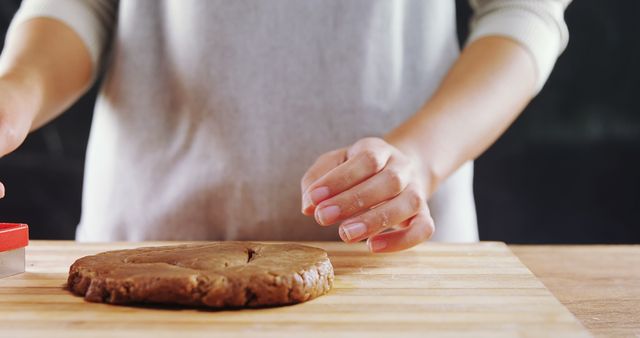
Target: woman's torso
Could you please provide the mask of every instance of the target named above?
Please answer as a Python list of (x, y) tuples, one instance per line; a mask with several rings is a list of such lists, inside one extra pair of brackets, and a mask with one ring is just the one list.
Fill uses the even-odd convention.
[[(295, 1), (177, 1), (121, 0), (109, 65), (96, 108), (87, 156), (82, 219), (77, 235), (79, 240), (103, 240), (196, 239), (325, 240), (338, 238), (336, 228), (322, 228), (300, 213), (300, 177), (320, 153), (351, 144), (361, 137), (383, 135), (416, 112), (430, 96), (458, 54), (454, 1)], [(441, 238), (451, 240), (477, 239), (471, 182), (472, 170), (469, 164), (451, 183), (447, 181), (434, 197), (432, 211), (438, 228), (467, 228)]]

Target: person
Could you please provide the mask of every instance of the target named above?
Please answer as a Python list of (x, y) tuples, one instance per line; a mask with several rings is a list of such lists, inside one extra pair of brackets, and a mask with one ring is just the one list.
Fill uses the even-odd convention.
[(430, 0), (286, 1), (56, 0), (25, 0), (12, 22), (0, 61), (0, 155), (14, 151), (31, 131), (54, 119), (87, 90), (96, 79), (102, 78), (87, 151), (82, 216), (75, 236), (81, 241), (154, 240), (332, 240), (340, 238), (349, 243), (366, 240), (372, 252), (390, 252), (409, 248), (430, 238), (443, 241), (477, 241), (478, 236), (472, 185), (473, 161), (501, 135), (543, 85), (569, 38), (563, 14), (570, 0), (471, 0), (474, 11), (470, 36), (461, 53), (456, 39), (455, 1)]

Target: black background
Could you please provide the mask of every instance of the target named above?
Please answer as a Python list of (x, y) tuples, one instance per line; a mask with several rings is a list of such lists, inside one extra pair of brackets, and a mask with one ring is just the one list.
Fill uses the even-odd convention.
[[(573, 3), (565, 13), (570, 32), (570, 42), (544, 89), (503, 137), (476, 162), (475, 188), (481, 240), (499, 240), (515, 243), (640, 243), (640, 108), (638, 76), (640, 72), (640, 21), (636, 17), (640, 11), (640, 1), (614, 1), (580, 0)], [(0, 217), (2, 221), (30, 223), (32, 239), (72, 239), (80, 211), (84, 153), (88, 136), (95, 93), (93, 89), (60, 118), (32, 134), (20, 149), (0, 160), (0, 178), (6, 185), (7, 197), (0, 201)], [(8, 23), (19, 4), (19, 0), (2, 0), (0, 4), (0, 37), (4, 36)], [(458, 22), (460, 39), (464, 42), (470, 12), (466, 0), (458, 0)]]

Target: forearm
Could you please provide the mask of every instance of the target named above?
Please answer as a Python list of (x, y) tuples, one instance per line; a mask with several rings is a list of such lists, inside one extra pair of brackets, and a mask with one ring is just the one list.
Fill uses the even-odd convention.
[(86, 90), (90, 83), (92, 72), (92, 64), (89, 52), (78, 35), (70, 28), (59, 21), (45, 18), (36, 18), (25, 22), (15, 27), (7, 37), (6, 43), (0, 59), (0, 81), (13, 92), (13, 97), (17, 100), (24, 101), (15, 103), (19, 111), (5, 111), (4, 114), (24, 114), (23, 118), (28, 119), (32, 130), (39, 127), (59, 114), (67, 108)]
[(429, 194), (433, 192), (439, 184), (465, 162), (479, 156), (501, 135), (520, 113), (533, 96), (536, 80), (535, 67), (531, 58), (525, 49), (515, 42), (506, 38), (496, 37), (486, 37), (478, 40), (466, 47), (433, 96), (420, 111), (400, 126), (386, 135), (385, 139), (389, 142), (418, 160), (427, 178)]

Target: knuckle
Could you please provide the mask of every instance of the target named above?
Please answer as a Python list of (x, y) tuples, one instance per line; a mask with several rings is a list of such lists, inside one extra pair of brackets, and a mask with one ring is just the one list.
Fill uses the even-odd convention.
[(324, 153), (317, 157), (316, 163), (320, 163), (325, 161), (332, 157), (332, 153), (334, 152), (326, 152), (328, 153)]
[(398, 194), (399, 193), (405, 188), (405, 184), (403, 176), (397, 169), (388, 169), (390, 170), (386, 170), (386, 181), (389, 186), (394, 194)]
[(381, 170), (384, 165), (383, 161), (381, 157), (376, 151), (370, 149), (366, 149), (361, 152), (361, 157), (366, 167), (369, 172), (377, 172)]
[(424, 234), (425, 236), (424, 240), (426, 240), (430, 239), (433, 235), (435, 231), (435, 224), (433, 218), (430, 216), (426, 216), (425, 219), (425, 230)]
[(331, 162), (337, 162), (337, 161), (342, 159), (342, 154), (343, 156), (344, 150), (342, 149), (336, 149), (324, 153), (317, 157), (316, 163)]
[(356, 145), (362, 147), (367, 147), (376, 146), (383, 142), (381, 138), (375, 137), (365, 137), (356, 142)]
[(406, 196), (408, 205), (409, 205), (412, 211), (416, 211), (421, 209), (425, 202), (424, 198), (422, 196), (415, 188), (410, 188), (412, 189), (407, 189), (407, 194)]
[(344, 149), (340, 148), (342, 149), (337, 149), (330, 151), (327, 154), (326, 152), (327, 157), (334, 159), (337, 158), (341, 159), (343, 158), (345, 153)]
[(435, 223), (432, 217), (431, 216), (427, 216), (426, 218), (427, 220), (427, 224), (429, 228), (430, 228), (432, 232), (435, 230)]
[(376, 218), (377, 218), (376, 223), (377, 223), (379, 228), (387, 228), (391, 226), (390, 222), (390, 218), (389, 211), (385, 210), (378, 210)]
[(349, 209), (350, 212), (355, 212), (365, 207), (365, 202), (362, 196), (359, 192), (354, 192), (351, 197), (350, 196), (351, 201)]
[(339, 181), (342, 186), (344, 187), (348, 187), (352, 186), (354, 181), (355, 181), (354, 177), (353, 177), (351, 172), (348, 172), (346, 173), (340, 177)]

